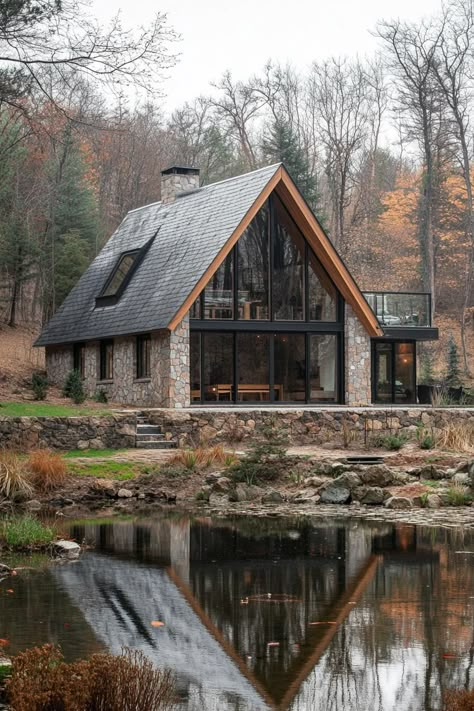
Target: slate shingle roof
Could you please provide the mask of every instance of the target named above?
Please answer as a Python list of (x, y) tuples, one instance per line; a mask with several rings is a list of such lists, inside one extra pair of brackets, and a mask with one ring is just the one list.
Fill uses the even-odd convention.
[[(76, 342), (162, 329), (166, 327), (241, 221), (281, 164), (277, 164), (256, 171), (204, 187), (180, 196), (171, 204), (155, 203), (128, 213), (124, 220), (43, 330), (35, 345), (40, 346)], [(144, 245), (156, 234), (155, 239), (116, 305), (97, 307), (95, 302), (121, 253)]]

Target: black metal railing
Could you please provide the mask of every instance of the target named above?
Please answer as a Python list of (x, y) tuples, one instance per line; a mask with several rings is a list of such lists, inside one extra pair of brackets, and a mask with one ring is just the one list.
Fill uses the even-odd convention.
[(424, 292), (364, 292), (364, 296), (377, 317), (381, 325), (389, 327), (412, 327), (416, 328), (425, 327), (431, 327), (431, 294)]

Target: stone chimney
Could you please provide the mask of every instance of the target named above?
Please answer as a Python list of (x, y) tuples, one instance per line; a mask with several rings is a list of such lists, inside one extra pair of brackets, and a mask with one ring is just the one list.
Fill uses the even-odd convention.
[(199, 188), (199, 169), (197, 168), (182, 166), (173, 166), (161, 172), (161, 200), (163, 204), (168, 204), (173, 202), (178, 194), (184, 192)]

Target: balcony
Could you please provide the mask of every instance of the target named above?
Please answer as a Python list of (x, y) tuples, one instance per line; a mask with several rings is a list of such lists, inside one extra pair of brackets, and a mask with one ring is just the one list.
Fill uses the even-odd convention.
[(377, 317), (380, 324), (383, 328), (386, 336), (432, 340), (438, 337), (437, 329), (432, 327), (431, 294), (424, 292), (364, 292), (365, 298)]

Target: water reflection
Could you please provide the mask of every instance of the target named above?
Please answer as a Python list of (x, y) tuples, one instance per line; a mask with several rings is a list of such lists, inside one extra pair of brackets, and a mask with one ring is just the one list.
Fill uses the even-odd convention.
[[(250, 518), (223, 522), (209, 519), (163, 518), (150, 521), (73, 525), (72, 534), (97, 546), (77, 563), (18, 578), (14, 596), (0, 587), (0, 636), (12, 639), (13, 650), (48, 640), (61, 643), (69, 659), (104, 647), (118, 653), (123, 645), (141, 648), (158, 665), (171, 668), (177, 676), (182, 708), (238, 711), (264, 709), (363, 711), (367, 709), (433, 711), (439, 708), (442, 688), (473, 686), (474, 538), (454, 532), (374, 523)], [(152, 620), (165, 623), (153, 628)]]

